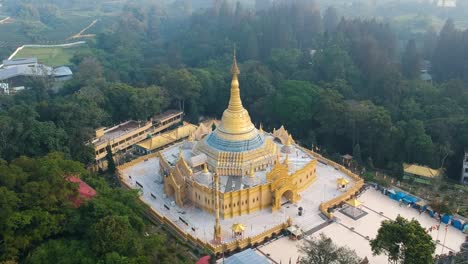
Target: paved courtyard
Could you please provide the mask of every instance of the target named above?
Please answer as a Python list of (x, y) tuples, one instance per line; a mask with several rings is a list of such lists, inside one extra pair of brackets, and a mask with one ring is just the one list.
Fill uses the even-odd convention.
[[(306, 190), (300, 193), (301, 199), (296, 205), (288, 204), (283, 205), (282, 209), (272, 214), (271, 209), (266, 209), (250, 214), (224, 220), (221, 220), (222, 230), (222, 234), (224, 242), (228, 242), (233, 240), (230, 229), (233, 223), (241, 223), (247, 226), (243, 237), (253, 236), (286, 221), (288, 217), (292, 218), (294, 223), (305, 231), (309, 230), (325, 222), (319, 212), (319, 204), (325, 200), (329, 200), (341, 194), (341, 190), (337, 190), (336, 179), (340, 177), (347, 178), (351, 183), (351, 179), (336, 169), (318, 162), (317, 165), (317, 180)], [(213, 237), (214, 216), (204, 212), (200, 209), (193, 206), (188, 206), (181, 208), (174, 203), (173, 199), (164, 195), (161, 175), (159, 175), (159, 163), (158, 158), (151, 158), (146, 161), (141, 162), (123, 170), (122, 175), (124, 181), (134, 188), (141, 190), (142, 199), (154, 210), (168, 217), (171, 221), (182, 229), (204, 241), (210, 241)], [(304, 216), (298, 216), (298, 207), (303, 207)]]
[[(398, 202), (393, 200), (377, 191), (372, 188), (362, 193), (359, 199), (364, 204), (360, 207), (368, 214), (358, 220), (354, 220), (339, 212), (335, 212), (338, 221), (329, 225), (313, 234), (312, 236), (317, 236), (322, 233), (331, 238), (337, 244), (341, 246), (347, 246), (355, 250), (359, 257), (367, 257), (372, 264), (388, 263), (386, 255), (376, 256), (372, 256), (371, 250), (367, 236), (371, 239), (375, 237), (382, 221), (390, 218), (393, 219), (400, 215), (408, 219), (416, 218), (425, 229), (438, 223), (435, 219), (424, 213), (420, 215), (418, 210), (404, 206), (400, 207)], [(289, 259), (296, 260), (300, 255), (298, 248), (302, 242), (300, 241), (292, 241), (284, 237), (259, 248), (259, 250), (265, 254), (269, 254), (272, 259), (279, 263), (289, 263)], [(439, 239), (436, 249), (436, 254), (447, 253), (450, 251), (459, 251), (460, 244), (465, 241), (465, 235), (459, 230), (449, 226), (445, 237), (445, 225), (441, 225), (439, 232), (433, 231), (431, 234), (434, 240)], [(445, 247), (441, 246), (445, 238)], [(349, 230), (352, 226), (353, 231)]]

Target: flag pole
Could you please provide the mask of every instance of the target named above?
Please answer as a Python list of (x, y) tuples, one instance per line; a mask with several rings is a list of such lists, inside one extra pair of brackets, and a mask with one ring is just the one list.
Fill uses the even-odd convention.
[(441, 254), (442, 256), (445, 247), (446, 235), (447, 237), (448, 223), (445, 227), (445, 232), (444, 239), (442, 247)]

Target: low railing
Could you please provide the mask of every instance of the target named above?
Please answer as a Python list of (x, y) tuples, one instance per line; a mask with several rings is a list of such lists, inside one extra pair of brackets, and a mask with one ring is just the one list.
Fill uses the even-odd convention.
[(152, 153), (142, 156), (139, 157), (135, 159), (121, 165), (117, 166), (118, 171), (119, 170), (122, 170), (132, 166), (136, 164), (151, 158), (154, 158), (158, 156), (159, 155), (156, 151), (156, 153)]
[[(184, 240), (199, 246), (203, 248), (207, 248), (215, 254), (226, 252), (230, 251), (231, 252), (239, 248), (242, 249), (252, 246), (257, 243), (263, 242), (267, 237), (271, 237), (275, 234), (279, 234), (282, 230), (287, 228), (288, 224), (287, 222), (279, 224), (263, 232), (252, 237), (248, 237), (216, 245), (200, 239), (187, 232), (178, 226), (172, 221), (163, 215), (149, 207), (148, 207), (147, 212), (151, 218), (164, 225), (168, 226), (174, 233), (178, 237)], [(123, 185), (124, 186), (129, 189), (133, 189), (127, 182), (122, 179), (122, 175), (119, 169), (118, 171), (118, 175)], [(141, 197), (140, 198), (140, 202), (146, 204)]]
[(332, 199), (328, 201), (321, 203), (319, 207), (320, 211), (327, 217), (332, 220), (333, 214), (329, 212), (329, 208), (336, 206), (348, 200), (357, 194), (364, 185), (364, 181), (362, 178), (355, 174), (345, 167), (333, 161), (328, 159), (317, 153), (307, 149), (301, 147), (302, 150), (314, 156), (318, 160), (323, 163), (334, 167), (355, 181), (355, 184), (344, 193), (339, 196)]
[[(184, 240), (204, 248), (206, 248), (216, 254), (226, 252), (231, 252), (238, 249), (242, 249), (264, 242), (265, 238), (269, 238), (273, 236), (273, 234), (278, 234), (289, 226), (287, 222), (279, 224), (263, 232), (251, 237), (247, 237), (216, 245), (200, 239), (187, 232), (178, 226), (168, 218), (149, 207), (148, 206), (147, 213), (154, 219), (164, 225), (168, 226), (179, 237)], [(333, 214), (328, 212), (329, 208), (336, 206), (354, 196), (361, 189), (364, 184), (364, 180), (343, 166), (324, 157), (310, 150), (301, 147), (302, 150), (312, 155), (318, 160), (326, 164), (336, 168), (354, 180), (355, 180), (355, 184), (343, 194), (328, 201), (321, 203), (319, 208), (322, 213), (329, 218), (333, 218)], [(122, 165), (118, 166), (117, 173), (122, 184), (127, 188), (132, 189), (132, 188), (123, 178), (121, 171), (122, 170), (150, 158), (158, 156), (158, 151), (138, 158)], [(145, 203), (141, 197), (140, 202)]]

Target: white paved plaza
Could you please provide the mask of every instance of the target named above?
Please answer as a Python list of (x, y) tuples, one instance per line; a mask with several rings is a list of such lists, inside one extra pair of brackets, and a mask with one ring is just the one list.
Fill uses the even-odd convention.
[[(295, 205), (289, 204), (283, 205), (282, 209), (272, 214), (271, 209), (266, 209), (250, 214), (224, 220), (221, 220), (223, 241), (228, 242), (233, 240), (230, 229), (233, 223), (243, 223), (246, 227), (244, 237), (254, 236), (266, 230), (286, 221), (289, 216), (293, 219), (293, 223), (297, 225), (305, 231), (307, 231), (325, 222), (325, 220), (319, 216), (319, 204), (324, 201), (331, 199), (342, 193), (337, 189), (336, 179), (340, 177), (344, 177), (351, 181), (352, 180), (335, 168), (317, 162), (317, 180), (306, 190), (300, 193), (302, 199)], [(159, 163), (158, 158), (151, 158), (146, 161), (138, 163), (128, 168), (122, 170), (122, 177), (130, 186), (142, 189), (142, 199), (154, 210), (166, 216), (183, 230), (205, 241), (210, 241), (213, 237), (214, 216), (192, 206), (181, 208), (175, 205), (172, 198), (165, 197), (163, 190), (161, 175), (159, 175)], [(298, 216), (298, 207), (303, 207), (304, 216)], [(143, 187), (141, 188), (137, 185), (137, 182)]]
[[(369, 214), (355, 221), (339, 212), (335, 212), (335, 215), (338, 219), (337, 223), (333, 223), (313, 234), (313, 236), (317, 236), (322, 233), (331, 238), (337, 244), (341, 246), (347, 246), (355, 250), (358, 255), (363, 258), (367, 257), (372, 264), (388, 263), (386, 255), (374, 256), (373, 257), (367, 236), (371, 239), (375, 237), (382, 221), (389, 218), (394, 219), (399, 215), (409, 219), (415, 218), (425, 228), (438, 224), (436, 220), (425, 213), (420, 215), (418, 210), (404, 206), (400, 207), (398, 202), (393, 200), (377, 191), (373, 189), (369, 189), (363, 193), (358, 199), (363, 202), (362, 209)], [(301, 255), (297, 247), (303, 242), (299, 241), (292, 241), (285, 237), (259, 248), (262, 253), (269, 254), (272, 259), (279, 263), (289, 263), (289, 259), (295, 260)], [(445, 225), (442, 223), (439, 233), (434, 230), (431, 234), (434, 240), (438, 239), (440, 241), (437, 245), (436, 250), (436, 254), (446, 253), (450, 250), (455, 251), (459, 251), (460, 244), (465, 241), (465, 236), (461, 231), (450, 226), (448, 227), (446, 238), (445, 235)], [(441, 245), (444, 241), (445, 237), (445, 248)], [(353, 231), (349, 230), (352, 226)]]

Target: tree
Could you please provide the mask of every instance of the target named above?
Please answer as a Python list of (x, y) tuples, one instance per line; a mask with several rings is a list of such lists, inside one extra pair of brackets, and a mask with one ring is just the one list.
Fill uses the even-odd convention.
[(101, 254), (105, 254), (114, 251), (120, 254), (127, 254), (130, 249), (131, 251), (132, 242), (132, 236), (130, 223), (128, 218), (123, 216), (106, 216), (98, 221), (94, 226), (92, 230), (94, 239), (93, 248)]
[(194, 75), (186, 69), (183, 69), (170, 72), (163, 82), (168, 91), (170, 96), (177, 101), (179, 109), (184, 110), (185, 108), (185, 101), (191, 99), (197, 100), (200, 95), (201, 87), (200, 83)]
[(356, 161), (359, 165), (362, 165), (362, 158), (361, 149), (359, 144), (356, 144), (353, 148), (353, 156)]
[(434, 254), (436, 245), (432, 240), (431, 236), (426, 233), (417, 220), (413, 219), (409, 221), (399, 215), (395, 220), (387, 220), (383, 221), (375, 239), (371, 240), (370, 243), (373, 253), (377, 255), (384, 253), (388, 255), (388, 259), (394, 263), (412, 264), (428, 264), (433, 263), (433, 259), (432, 255)]
[(108, 145), (107, 147), (106, 145), (106, 150), (107, 154), (106, 155), (106, 159), (108, 163), (108, 170), (111, 174), (115, 173), (116, 169), (116, 167), (113, 155), (112, 150), (110, 145)]
[(304, 245), (300, 247), (300, 250), (305, 256), (301, 258), (299, 263), (304, 264), (359, 264), (361, 260), (356, 254), (354, 250), (350, 250), (349, 248), (345, 247), (340, 247), (334, 244), (332, 240), (321, 233), (318, 238), (305, 239)]
[(333, 33), (336, 28), (339, 22), (339, 19), (337, 11), (334, 7), (331, 6), (326, 9), (325, 14), (323, 19), (324, 21), (324, 28), (326, 32)]
[(419, 77), (420, 73), (420, 57), (416, 47), (416, 43), (415, 43), (414, 39), (412, 39), (408, 41), (405, 51), (403, 54), (402, 61), (402, 67), (404, 76), (408, 79), (415, 79)]
[(92, 83), (97, 80), (103, 77), (103, 71), (101, 66), (97, 59), (94, 57), (86, 57), (84, 58), (83, 58), (78, 66), (78, 69), (75, 75), (75, 77), (78, 81), (78, 82), (83, 84), (86, 85)]

